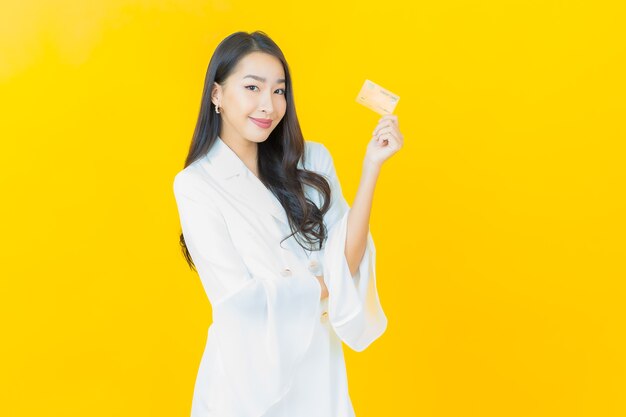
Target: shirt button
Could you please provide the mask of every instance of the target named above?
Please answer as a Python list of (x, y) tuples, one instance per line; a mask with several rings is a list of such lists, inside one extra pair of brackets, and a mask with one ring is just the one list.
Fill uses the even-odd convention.
[(309, 263), (308, 268), (311, 272), (316, 274), (317, 275), (321, 273), (319, 266), (319, 263), (315, 260), (311, 260)]
[(324, 323), (328, 321), (328, 312), (324, 311), (321, 316), (320, 322)]
[(292, 275), (292, 273), (290, 269), (288, 268), (286, 268), (281, 271), (281, 275), (287, 277)]

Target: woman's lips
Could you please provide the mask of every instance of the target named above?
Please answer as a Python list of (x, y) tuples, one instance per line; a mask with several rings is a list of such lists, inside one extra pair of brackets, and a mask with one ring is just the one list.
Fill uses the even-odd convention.
[(250, 117), (251, 120), (258, 126), (262, 128), (269, 128), (271, 125), (272, 124), (272, 120), (270, 119), (257, 119)]

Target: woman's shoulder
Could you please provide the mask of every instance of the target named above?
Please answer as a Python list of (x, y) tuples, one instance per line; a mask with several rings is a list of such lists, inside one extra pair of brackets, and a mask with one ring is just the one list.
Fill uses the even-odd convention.
[(327, 174), (332, 167), (332, 157), (327, 147), (320, 142), (305, 140), (305, 158), (308, 169)]
[(207, 189), (206, 186), (209, 181), (208, 175), (202, 165), (202, 158), (200, 158), (176, 173), (173, 180), (173, 186), (175, 194), (183, 193), (191, 191), (202, 191)]
[(309, 140), (305, 140), (305, 153), (307, 153), (314, 156), (315, 157), (324, 156), (321, 154), (327, 153), (329, 152), (325, 145), (323, 143), (315, 141)]

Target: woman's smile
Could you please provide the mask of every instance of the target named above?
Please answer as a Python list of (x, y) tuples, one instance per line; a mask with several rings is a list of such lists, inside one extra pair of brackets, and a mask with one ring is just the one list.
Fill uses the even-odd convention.
[(250, 118), (254, 124), (255, 123), (258, 126), (265, 129), (271, 127), (272, 123), (272, 119), (257, 119), (250, 117)]

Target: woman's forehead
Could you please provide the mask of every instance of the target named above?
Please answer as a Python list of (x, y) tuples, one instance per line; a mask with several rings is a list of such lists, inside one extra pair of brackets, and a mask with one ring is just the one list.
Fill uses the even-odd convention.
[(265, 82), (269, 81), (274, 82), (284, 81), (285, 75), (282, 64), (278, 58), (266, 53), (255, 52), (247, 55), (241, 59), (234, 71), (241, 78), (252, 75), (251, 76), (259, 81)]

